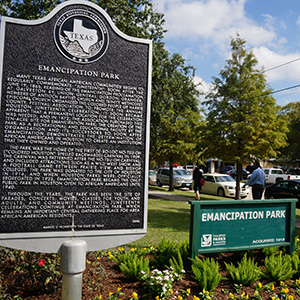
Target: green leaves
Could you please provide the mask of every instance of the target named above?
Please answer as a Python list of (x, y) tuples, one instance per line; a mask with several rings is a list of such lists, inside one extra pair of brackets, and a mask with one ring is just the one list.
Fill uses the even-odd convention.
[(287, 254), (283, 255), (281, 251), (278, 255), (272, 255), (270, 256), (265, 258), (265, 265), (264, 276), (272, 281), (274, 281), (278, 282), (287, 280), (292, 278), (294, 276), (293, 275), (298, 271), (293, 268), (293, 260), (291, 256)]
[(261, 268), (256, 264), (252, 258), (247, 258), (247, 254), (245, 254), (241, 261), (237, 263), (237, 267), (235, 267), (233, 263), (227, 264), (225, 261), (226, 271), (231, 278), (234, 283), (240, 284), (244, 285), (249, 286), (260, 279), (262, 275)]
[(268, 87), (263, 71), (258, 70), (256, 66), (258, 62), (253, 53), (245, 48), (245, 41), (238, 36), (231, 40), (231, 56), (224, 69), (220, 71), (220, 78), (214, 78), (214, 91), (208, 95), (206, 104), (208, 108), (207, 121), (207, 127), (208, 129), (205, 140), (209, 141), (206, 145), (206, 151), (207, 157), (217, 157), (227, 161), (236, 161), (240, 163), (245, 163), (250, 161), (253, 156), (261, 158), (275, 157), (277, 153), (277, 149), (286, 144), (286, 133), (287, 129), (286, 124), (283, 119), (278, 117), (278, 109), (276, 105), (276, 101), (271, 95), (271, 91)]
[(192, 273), (194, 278), (201, 288), (209, 291), (214, 290), (222, 278), (221, 274), (219, 273), (220, 269), (218, 262), (217, 262), (212, 258), (207, 258), (203, 260), (199, 259), (201, 258), (196, 257), (196, 258), (191, 261), (193, 261), (192, 268)]
[(124, 276), (128, 279), (132, 281), (138, 281), (142, 279), (143, 273), (141, 272), (148, 273), (149, 273), (150, 270), (149, 265), (149, 261), (148, 257), (146, 257), (140, 256), (135, 253), (131, 253), (128, 257), (119, 264), (119, 267)]

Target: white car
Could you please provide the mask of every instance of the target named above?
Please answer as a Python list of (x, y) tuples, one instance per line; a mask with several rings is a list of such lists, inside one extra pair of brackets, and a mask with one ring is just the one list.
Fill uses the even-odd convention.
[[(192, 186), (193, 176), (189, 174), (186, 170), (176, 167), (174, 168), (173, 169), (173, 181), (174, 187), (187, 187), (192, 190)], [(158, 187), (159, 186), (160, 187), (164, 185), (169, 185), (169, 178), (170, 172), (169, 168), (160, 168), (157, 173), (156, 182)]]
[[(201, 192), (203, 193), (216, 195), (222, 197), (235, 197), (236, 187), (236, 182), (231, 176), (224, 174), (213, 173), (211, 174), (203, 174), (203, 177), (205, 181), (205, 185), (202, 188)], [(243, 188), (244, 184), (245, 183), (240, 183), (240, 187), (241, 198), (245, 198), (249, 194), (249, 190), (248, 186)]]
[(156, 172), (153, 170), (149, 170), (149, 175), (148, 179), (149, 177), (148, 181), (149, 185), (156, 185)]

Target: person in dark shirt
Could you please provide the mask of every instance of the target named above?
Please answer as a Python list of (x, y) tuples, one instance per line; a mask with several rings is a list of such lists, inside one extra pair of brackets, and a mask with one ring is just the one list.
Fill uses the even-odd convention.
[(201, 173), (199, 168), (197, 167), (194, 169), (193, 176), (194, 190), (196, 194), (196, 200), (200, 200), (200, 192), (202, 188), (201, 183), (200, 185), (200, 180), (202, 177), (202, 173)]

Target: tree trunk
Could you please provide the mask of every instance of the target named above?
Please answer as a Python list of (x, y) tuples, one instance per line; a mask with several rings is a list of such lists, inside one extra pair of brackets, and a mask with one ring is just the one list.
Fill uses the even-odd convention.
[(240, 186), (242, 171), (242, 165), (241, 163), (237, 161), (236, 164), (236, 171), (237, 169), (236, 176), (236, 192), (235, 199), (241, 199), (240, 194)]
[(169, 162), (169, 172), (170, 170), (169, 179), (169, 191), (174, 191), (173, 176), (173, 162), (171, 159)]

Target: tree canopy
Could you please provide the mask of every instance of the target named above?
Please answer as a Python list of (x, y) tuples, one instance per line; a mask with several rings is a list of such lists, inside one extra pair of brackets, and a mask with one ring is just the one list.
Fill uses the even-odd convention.
[[(245, 41), (238, 36), (231, 40), (231, 58), (228, 59), (224, 69), (220, 71), (220, 78), (216, 77), (213, 82), (213, 91), (208, 95), (205, 103), (207, 107), (207, 119), (205, 139), (205, 152), (207, 157), (217, 157), (225, 161), (236, 161), (238, 168), (238, 172), (241, 171), (240, 167), (241, 163), (246, 163), (258, 158), (263, 159), (272, 157), (276, 157), (278, 149), (286, 144), (286, 137), (287, 127), (284, 118), (278, 118), (279, 108), (276, 104), (276, 100), (272, 96), (265, 77), (263, 71), (256, 69), (258, 62), (253, 53), (245, 48)], [(239, 191), (237, 191), (237, 197), (239, 197)], [(237, 177), (239, 183), (239, 172)], [(238, 183), (236, 188), (240, 189)]]
[(292, 102), (287, 105), (283, 107), (281, 113), (282, 111), (283, 116), (286, 116), (288, 120), (288, 127), (289, 131), (287, 137), (288, 135), (288, 146), (284, 147), (281, 151), (281, 158), (285, 160), (287, 162), (296, 161), (300, 156), (300, 102)]

